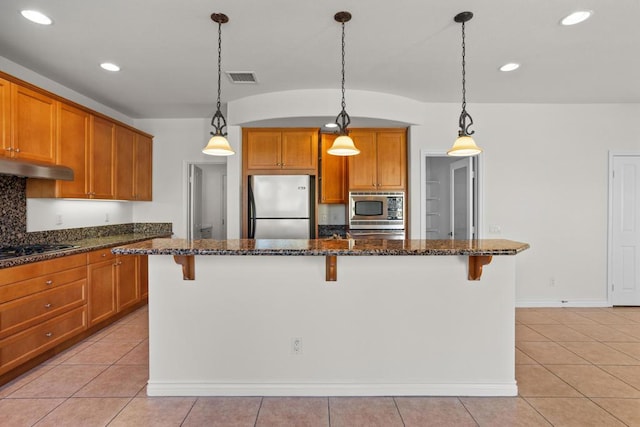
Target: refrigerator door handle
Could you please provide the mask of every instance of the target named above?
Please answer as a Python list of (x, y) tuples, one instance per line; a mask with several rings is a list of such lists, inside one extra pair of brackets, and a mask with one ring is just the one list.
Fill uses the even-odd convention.
[(248, 187), (249, 204), (248, 209), (249, 209), (248, 228), (248, 238), (253, 239), (255, 236), (256, 221), (255, 208), (255, 202), (251, 184), (250, 180)]

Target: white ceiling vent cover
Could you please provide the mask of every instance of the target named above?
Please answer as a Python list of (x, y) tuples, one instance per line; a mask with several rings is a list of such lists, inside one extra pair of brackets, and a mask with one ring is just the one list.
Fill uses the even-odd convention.
[(226, 73), (232, 83), (243, 84), (253, 84), (258, 83), (254, 72), (248, 71), (227, 71)]

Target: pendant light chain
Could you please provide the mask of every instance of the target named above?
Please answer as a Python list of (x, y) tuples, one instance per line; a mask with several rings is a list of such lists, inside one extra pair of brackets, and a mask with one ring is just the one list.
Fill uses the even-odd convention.
[(343, 21), (342, 23), (342, 78), (341, 84), (342, 90), (342, 100), (341, 104), (343, 112), (346, 108), (345, 93), (345, 24)]
[(218, 25), (218, 78), (217, 85), (218, 83), (217, 98), (217, 110), (219, 111), (221, 107), (221, 40), (222, 34), (221, 30), (222, 22), (219, 22)]
[[(459, 120), (459, 134), (468, 136), (474, 134), (475, 131), (468, 129), (473, 124), (473, 120), (466, 110), (466, 54), (465, 31), (465, 21), (462, 21), (461, 25), (462, 27), (462, 111)], [(469, 119), (469, 124), (467, 124), (467, 119)]]

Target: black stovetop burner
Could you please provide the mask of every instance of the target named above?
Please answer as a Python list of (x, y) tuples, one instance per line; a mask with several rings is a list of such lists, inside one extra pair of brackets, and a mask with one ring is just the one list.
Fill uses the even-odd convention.
[(11, 258), (32, 255), (75, 248), (80, 246), (78, 246), (67, 244), (34, 244), (30, 245), (4, 246), (0, 247), (0, 260), (10, 259)]

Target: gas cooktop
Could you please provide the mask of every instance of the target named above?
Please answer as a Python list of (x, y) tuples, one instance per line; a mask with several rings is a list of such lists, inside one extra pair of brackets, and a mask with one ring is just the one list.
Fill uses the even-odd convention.
[(12, 258), (31, 255), (51, 252), (76, 248), (80, 246), (68, 244), (34, 244), (30, 245), (4, 246), (0, 247), (0, 260), (4, 260)]

